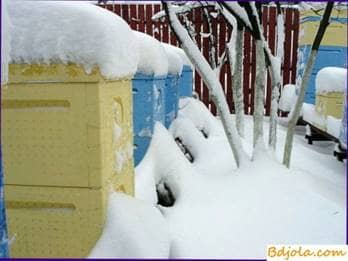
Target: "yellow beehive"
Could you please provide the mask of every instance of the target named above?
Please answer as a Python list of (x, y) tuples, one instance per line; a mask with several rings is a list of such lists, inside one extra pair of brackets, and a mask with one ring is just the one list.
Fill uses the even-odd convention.
[(342, 92), (331, 92), (327, 93), (321, 93), (316, 95), (316, 99), (315, 108), (316, 111), (323, 116), (327, 117), (328, 116), (332, 116), (336, 118), (341, 119), (342, 118), (342, 114), (344, 97)]
[(85, 257), (98, 238), (104, 221), (106, 200), (105, 194), (110, 188), (130, 194), (134, 193), (134, 175), (132, 154), (133, 148), (131, 79), (108, 81), (103, 79), (98, 70), (94, 70), (91, 74), (87, 75), (82, 68), (72, 64), (34, 65), (11, 64), (8, 88), (2, 89), (2, 133), (6, 202), (8, 210), (9, 228), (10, 236), (17, 235), (11, 247), (11, 256), (44, 256), (49, 257), (64, 256)]
[[(347, 18), (347, 9), (341, 10), (337, 10), (333, 9), (331, 16), (332, 20), (326, 30), (321, 43), (322, 46), (338, 46), (347, 47), (347, 22), (345, 21)], [(301, 31), (304, 33), (300, 33), (299, 42), (300, 45), (312, 45), (315, 36), (319, 27), (321, 16), (323, 14), (323, 10), (319, 15), (310, 10), (301, 12), (301, 17), (304, 22), (301, 23)], [(340, 22), (340, 20), (344, 21), (346, 22)]]

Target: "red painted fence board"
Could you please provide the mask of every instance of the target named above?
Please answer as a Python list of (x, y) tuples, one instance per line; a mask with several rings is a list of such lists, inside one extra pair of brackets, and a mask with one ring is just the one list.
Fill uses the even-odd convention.
[[(180, 46), (174, 34), (171, 30), (164, 18), (159, 21), (152, 21), (151, 17), (162, 9), (161, 4), (135, 4), (119, 3), (115, 2), (110, 4), (101, 6), (121, 16), (127, 22), (133, 30), (137, 30), (148, 34), (163, 42), (178, 46)], [(298, 10), (290, 8), (284, 9), (285, 31), (283, 73), (283, 84), (295, 83), (296, 77), (297, 54), (299, 27), (299, 14)], [(250, 34), (246, 32), (244, 36), (243, 86), (244, 90), (244, 106), (246, 114), (253, 114), (254, 99), (255, 65), (255, 44)], [(197, 32), (195, 39), (200, 49), (209, 62), (209, 42), (208, 38), (204, 37), (204, 33), (208, 33), (208, 26), (200, 9), (195, 9), (188, 17), (193, 23)], [(277, 17), (276, 7), (264, 7), (262, 20), (265, 36), (268, 42), (273, 55), (276, 47)], [(220, 16), (216, 18), (211, 17), (212, 21), (213, 32), (216, 38), (216, 51), (219, 56), (223, 53), (226, 43), (229, 39), (232, 29)], [(227, 99), (230, 109), (233, 113), (232, 80), (229, 64), (225, 63), (221, 68), (220, 81)], [(195, 73), (194, 88), (199, 97), (214, 114), (216, 113), (216, 107), (210, 100), (208, 90), (198, 73)], [(265, 101), (265, 112), (268, 116), (270, 112), (271, 94), (271, 83), (269, 74), (267, 74)]]

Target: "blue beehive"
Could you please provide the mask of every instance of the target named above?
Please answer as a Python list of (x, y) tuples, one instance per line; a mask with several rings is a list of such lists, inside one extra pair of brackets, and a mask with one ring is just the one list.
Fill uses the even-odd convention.
[[(305, 103), (315, 104), (315, 94), (316, 96), (315, 87), (315, 79), (317, 74), (319, 70), (323, 68), (332, 66), (337, 67), (346, 67), (347, 55), (347, 47), (329, 46), (321, 46), (318, 52), (316, 60), (314, 65), (312, 71), (306, 91), (305, 98)], [(302, 57), (301, 62), (302, 63), (306, 64), (308, 60), (311, 49), (311, 46), (306, 45), (299, 48), (302, 53)], [(303, 74), (304, 68), (302, 67), (298, 70), (298, 74), (301, 75)]]
[(136, 166), (143, 158), (149, 145), (153, 133), (154, 123), (158, 121), (164, 124), (165, 120), (165, 114), (164, 93), (166, 81), (166, 77), (156, 77), (139, 73), (137, 73), (132, 80), (133, 86), (133, 120), (134, 142), (134, 161)]
[(183, 68), (180, 80), (179, 89), (179, 97), (192, 97), (193, 78), (193, 72), (190, 65), (184, 65)]
[[(331, 16), (331, 20), (330, 24), (327, 28), (324, 37), (323, 37), (309, 81), (306, 91), (305, 98), (305, 103), (315, 104), (315, 79), (319, 70), (325, 67), (347, 67), (347, 40), (346, 36), (347, 30), (347, 10), (333, 9)], [(315, 36), (322, 16), (322, 11), (318, 14), (311, 10), (306, 10), (301, 12), (301, 23), (300, 28), (302, 33), (300, 34), (299, 45), (300, 57), (298, 70), (297, 74), (301, 76), (303, 75), (304, 67), (303, 65), (307, 63), (310, 53), (312, 44)]]
[(177, 74), (168, 74), (165, 85), (165, 127), (168, 128), (173, 120), (176, 118), (178, 110), (179, 96), (179, 88), (180, 76)]

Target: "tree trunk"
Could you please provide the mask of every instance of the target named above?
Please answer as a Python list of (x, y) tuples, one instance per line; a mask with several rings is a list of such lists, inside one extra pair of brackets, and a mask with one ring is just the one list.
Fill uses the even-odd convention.
[(256, 51), (256, 73), (255, 82), (254, 105), (254, 110), (253, 117), (254, 121), (253, 138), (253, 143), (255, 149), (259, 142), (263, 142), (263, 126), (264, 104), (265, 78), (265, 56), (264, 52), (263, 41), (260, 39), (255, 41)]
[[(244, 105), (243, 82), (242, 83), (243, 76), (243, 55), (244, 31), (242, 26), (238, 25), (236, 37), (236, 44), (235, 49), (236, 53), (235, 58), (235, 62), (233, 68), (231, 67), (231, 71), (233, 76), (232, 83), (232, 89), (234, 104), (236, 119), (236, 124), (237, 130), (240, 136), (244, 138)], [(230, 64), (231, 65), (231, 61)]]
[(328, 25), (329, 25), (329, 21), (331, 13), (333, 6), (334, 2), (328, 2), (325, 9), (323, 17), (321, 21), (313, 43), (311, 50), (310, 56), (305, 68), (300, 88), (300, 92), (290, 118), (287, 131), (285, 147), (284, 146), (283, 164), (289, 168), (290, 164), (293, 141), (294, 132), (300, 113), (304, 100), (305, 92), (312, 70), (313, 65), (314, 65), (317, 54), (320, 44), (325, 32)]
[(214, 72), (196, 45), (195, 45), (185, 29), (181, 24), (172, 8), (170, 3), (162, 1), (170, 26), (180, 42), (186, 54), (208, 87), (212, 100), (216, 106), (220, 115), (223, 126), (237, 166), (239, 167), (243, 162), (246, 156), (242, 149), (241, 141), (233, 123), (229, 108), (220, 83)]

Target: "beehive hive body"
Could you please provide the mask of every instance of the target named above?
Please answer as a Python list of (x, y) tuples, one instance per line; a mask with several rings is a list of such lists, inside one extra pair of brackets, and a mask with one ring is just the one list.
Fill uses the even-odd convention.
[(2, 91), (2, 135), (4, 155), (4, 168), (6, 172), (5, 186), (10, 236), (17, 235), (11, 250), (11, 256), (44, 256), (49, 257), (64, 256), (83, 257), (87, 255), (100, 234), (105, 217), (106, 193), (111, 189), (133, 194), (133, 172), (132, 149), (133, 142), (132, 127), (131, 88), (129, 79), (106, 81), (96, 69), (89, 76), (79, 66), (58, 64), (48, 65), (10, 65), (9, 87)]
[[(327, 28), (321, 43), (311, 75), (306, 91), (305, 98), (305, 103), (315, 104), (316, 95), (315, 88), (315, 78), (319, 70), (325, 67), (333, 66), (336, 67), (347, 67), (347, 9), (343, 10), (332, 10), (330, 25)], [(301, 14), (301, 19), (299, 45), (299, 50), (301, 55), (299, 60), (300, 64), (306, 64), (308, 60), (313, 42), (320, 23), (321, 17), (312, 11), (303, 11)], [(303, 75), (304, 66), (299, 66), (297, 74), (299, 75)]]

